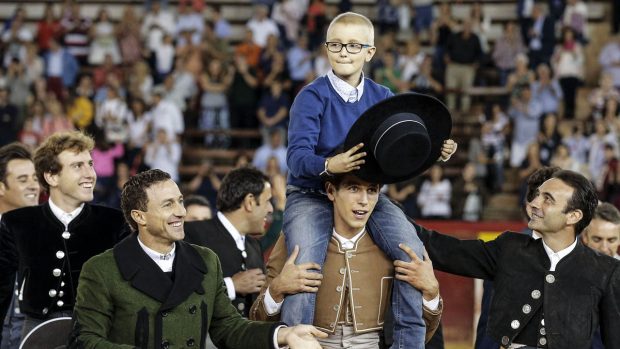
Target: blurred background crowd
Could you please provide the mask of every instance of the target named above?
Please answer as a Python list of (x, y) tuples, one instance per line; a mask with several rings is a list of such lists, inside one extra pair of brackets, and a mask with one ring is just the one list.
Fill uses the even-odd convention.
[(454, 114), (453, 136), (459, 143), (459, 152), (449, 163), (436, 165), (423, 177), (383, 188), (389, 196), (400, 202), (411, 217), (476, 221), (486, 219), (518, 219), (523, 180), (544, 164), (582, 172), (595, 184), (601, 199), (620, 207), (620, 107), (620, 68), (619, 1), (545, 0), (438, 1), (434, 0), (351, 0), (125, 1), (66, 1), (60, 2), (30, 1), (26, 4), (0, 1), (4, 22), (0, 30), (0, 146), (18, 140), (34, 148), (42, 139), (57, 131), (81, 129), (95, 136), (97, 146), (93, 154), (98, 179), (95, 201), (118, 207), (120, 189), (130, 175), (147, 168), (160, 168), (170, 173), (186, 192), (205, 196), (213, 206), (221, 178), (232, 168), (251, 163), (282, 184), (286, 173), (286, 144), (289, 107), (301, 87), (329, 70), (323, 44), (325, 28), (336, 13), (352, 10), (368, 15), (375, 22), (377, 54), (364, 73), (397, 93), (412, 91), (427, 93), (442, 99)]

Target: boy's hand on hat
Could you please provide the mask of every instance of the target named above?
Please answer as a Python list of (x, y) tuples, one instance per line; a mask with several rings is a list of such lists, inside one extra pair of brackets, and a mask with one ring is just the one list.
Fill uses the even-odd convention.
[(445, 141), (444, 142), (441, 149), (441, 156), (439, 160), (445, 162), (447, 162), (456, 151), (458, 147), (458, 144), (454, 141), (451, 139), (449, 139)]
[(351, 148), (347, 151), (339, 154), (329, 159), (327, 166), (327, 171), (332, 174), (348, 173), (348, 172), (360, 169), (360, 166), (366, 162), (362, 159), (367, 155), (366, 152), (356, 153), (363, 147), (364, 143), (359, 143), (359, 144)]

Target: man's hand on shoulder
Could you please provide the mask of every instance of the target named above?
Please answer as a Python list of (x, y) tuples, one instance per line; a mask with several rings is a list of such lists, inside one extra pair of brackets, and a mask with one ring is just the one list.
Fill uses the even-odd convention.
[(316, 338), (327, 338), (327, 334), (310, 325), (298, 325), (293, 327), (284, 327), (279, 329), (277, 341), (278, 341), (278, 345), (288, 345), (290, 349), (322, 349)]
[(296, 265), (295, 261), (299, 253), (299, 247), (295, 246), (294, 250), (284, 265), (282, 270), (278, 276), (271, 281), (269, 288), (269, 292), (273, 299), (279, 303), (283, 301), (286, 294), (294, 294), (302, 292), (317, 292), (323, 277), (321, 273), (309, 271), (312, 270), (320, 270), (320, 265), (310, 262)]
[(410, 263), (398, 260), (394, 262), (396, 276), (395, 274), (396, 279), (406, 282), (422, 292), (423, 296), (426, 301), (430, 301), (436, 298), (439, 293), (439, 284), (434, 274), (432, 262), (425, 249), (424, 252), (424, 260), (421, 260), (409, 246), (402, 244), (400, 244), (401, 249), (407, 253), (411, 259)]
[(265, 275), (261, 269), (256, 268), (250, 270), (239, 272), (232, 276), (232, 280), (235, 288), (235, 292), (242, 295), (256, 293), (260, 292), (261, 287), (264, 285), (266, 279)]

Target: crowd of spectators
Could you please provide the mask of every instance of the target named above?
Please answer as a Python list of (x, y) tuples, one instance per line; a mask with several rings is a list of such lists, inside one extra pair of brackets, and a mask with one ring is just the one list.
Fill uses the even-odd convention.
[[(0, 83), (0, 145), (18, 140), (32, 147), (56, 131), (82, 129), (96, 136), (97, 146), (93, 155), (99, 177), (96, 200), (114, 205), (118, 203), (118, 191), (127, 176), (149, 167), (163, 168), (189, 192), (197, 192), (213, 201), (223, 172), (218, 162), (183, 157), (183, 146), (239, 150), (239, 161), (226, 168), (249, 162), (273, 176), (285, 176), (287, 169), (285, 157), (288, 110), (296, 94), (304, 85), (329, 70), (322, 43), (329, 18), (335, 13), (352, 9), (351, 1), (340, 1), (334, 10), (322, 0), (256, 0), (240, 41), (233, 38), (233, 27), (216, 4), (183, 0), (173, 6), (166, 1), (145, 1), (144, 6), (126, 5), (120, 17), (113, 20), (104, 5), (92, 19), (85, 15), (79, 2), (68, 0), (61, 6), (49, 3), (35, 27), (26, 24), (28, 7), (20, 5), (2, 28)], [(469, 160), (458, 178), (450, 179), (443, 175), (441, 166), (433, 168), (429, 177), (391, 186), (386, 191), (414, 217), (450, 218), (478, 220), (488, 194), (503, 191), (506, 167), (516, 168), (523, 179), (539, 166), (551, 164), (580, 171), (591, 179), (605, 198), (620, 205), (619, 133), (620, 37), (611, 36), (598, 58), (602, 73), (587, 99), (590, 108), (580, 108), (576, 101), (585, 80), (586, 54), (590, 40), (587, 5), (581, 0), (551, 1), (547, 7), (531, 0), (517, 0), (514, 20), (502, 21), (503, 33), (493, 41), (491, 25), (495, 15), (478, 2), (469, 3), (467, 16), (457, 20), (451, 3), (428, 0), (379, 0), (376, 6), (377, 54), (365, 74), (397, 93), (413, 91), (431, 94), (444, 100), (453, 113), (455, 121), (475, 120), (460, 151), (468, 153)], [(497, 87), (499, 98), (472, 102), (470, 87), (479, 85)], [(234, 138), (228, 129), (257, 130), (261, 138)], [(178, 171), (182, 161), (199, 169), (190, 174)], [(184, 135), (185, 129), (201, 130), (194, 139)]]

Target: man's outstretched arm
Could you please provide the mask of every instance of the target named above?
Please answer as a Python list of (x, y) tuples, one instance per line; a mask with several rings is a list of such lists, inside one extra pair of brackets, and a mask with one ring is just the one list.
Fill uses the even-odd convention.
[(497, 261), (500, 255), (502, 242), (508, 233), (503, 234), (495, 240), (489, 242), (485, 242), (481, 240), (463, 240), (434, 231), (425, 228), (410, 220), (429, 255), (435, 268), (442, 271), (458, 275), (483, 279), (493, 279), (496, 271)]

